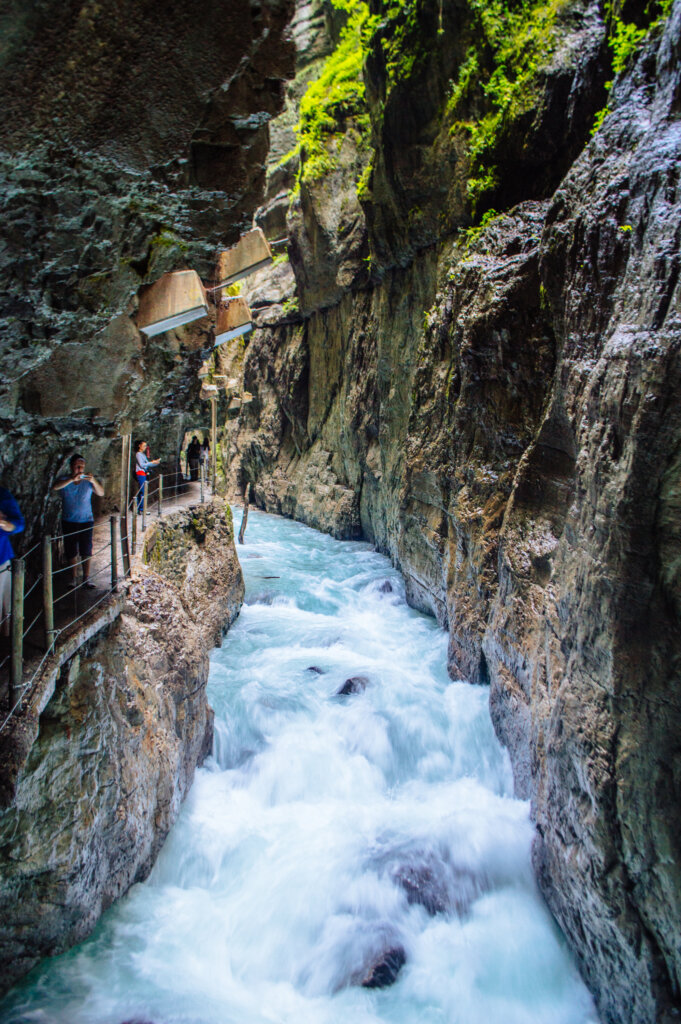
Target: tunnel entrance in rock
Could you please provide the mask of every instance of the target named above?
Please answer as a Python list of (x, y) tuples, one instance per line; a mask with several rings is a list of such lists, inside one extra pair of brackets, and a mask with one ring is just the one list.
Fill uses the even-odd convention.
[(209, 427), (196, 427), (185, 431), (182, 440), (180, 454), (180, 462), (186, 478), (194, 481), (199, 479), (202, 465), (207, 479), (209, 474), (210, 463), (212, 451), (211, 436), (211, 431)]

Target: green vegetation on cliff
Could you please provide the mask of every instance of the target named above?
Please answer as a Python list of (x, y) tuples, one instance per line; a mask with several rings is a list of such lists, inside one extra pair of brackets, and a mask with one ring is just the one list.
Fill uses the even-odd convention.
[[(570, 0), (528, 0), (520, 5), (504, 0), (468, 0), (471, 17), (469, 47), (456, 79), (452, 84), (447, 113), (453, 120), (451, 133), (467, 133), (470, 164), (468, 191), (474, 213), (482, 198), (499, 185), (498, 153), (505, 136), (518, 121), (537, 107), (542, 98), (542, 75), (549, 63), (560, 38), (559, 16)], [(471, 110), (482, 110), (481, 116), (471, 116)]]
[[(348, 20), (335, 51), (327, 58), (320, 76), (310, 84), (301, 101), (298, 134), (301, 157), (300, 180), (310, 182), (320, 179), (337, 167), (343, 135), (351, 130), (362, 148), (370, 148), (370, 120), (363, 77), (366, 57), (377, 63), (385, 91), (371, 107), (374, 139), (380, 138), (384, 111), (392, 95), (395, 103), (401, 95), (393, 91), (425, 85), (433, 60), (449, 66), (449, 93), (438, 115), (443, 130), (467, 161), (465, 190), (474, 224), (492, 205), (502, 210), (518, 199), (513, 191), (506, 195), (507, 166), (522, 150), (544, 114), (548, 76), (566, 29), (582, 9), (574, 0), (469, 0), (453, 9), (436, 0), (382, 0), (370, 15), (366, 0), (332, 0), (334, 6), (347, 12)], [(606, 0), (605, 11), (613, 74), (620, 72), (652, 29), (670, 12), (672, 0), (621, 0)], [(372, 161), (371, 157), (358, 176), (357, 195), (365, 203), (372, 202)], [(606, 109), (597, 118), (596, 129), (605, 115)], [(628, 12), (637, 4), (638, 15)]]
[(352, 120), (359, 133), (360, 140), (367, 145), (370, 129), (362, 71), (364, 50), (363, 41), (369, 16), (367, 3), (362, 0), (333, 0), (334, 6), (348, 12), (348, 22), (342, 31), (339, 43), (334, 52), (327, 58), (321, 75), (309, 85), (300, 102), (300, 121), (297, 129), (301, 154), (301, 175), (303, 181), (312, 181), (322, 177), (336, 166), (336, 157), (334, 148)]
[(612, 53), (612, 69), (615, 76), (625, 69), (630, 59), (639, 48), (649, 33), (659, 28), (671, 12), (673, 0), (649, 0), (640, 16), (629, 15), (629, 9), (632, 5), (625, 0), (607, 0), (605, 7), (608, 29), (608, 40)]
[[(608, 32), (608, 41), (612, 56), (612, 73), (617, 75), (624, 71), (631, 59), (649, 35), (659, 29), (671, 12), (673, 0), (650, 0), (638, 20), (624, 20), (634, 16), (628, 13), (629, 5), (626, 0), (608, 0), (605, 7)], [(605, 106), (596, 114), (592, 134), (597, 133), (610, 108)], [(613, 80), (606, 83), (608, 91), (613, 86)]]

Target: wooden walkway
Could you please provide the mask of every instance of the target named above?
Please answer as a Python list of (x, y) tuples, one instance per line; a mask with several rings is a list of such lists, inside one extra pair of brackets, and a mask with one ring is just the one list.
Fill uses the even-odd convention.
[[(121, 551), (119, 517), (115, 516), (115, 535), (116, 555), (115, 578), (112, 571), (111, 548), (111, 518), (104, 516), (95, 521), (93, 536), (93, 553), (90, 568), (90, 580), (93, 585), (92, 590), (81, 585), (81, 569), (77, 569), (79, 586), (73, 588), (69, 585), (72, 578), (71, 566), (56, 557), (53, 568), (54, 629), (57, 635), (51, 659), (83, 630), (97, 620), (99, 613), (103, 614), (119, 593), (125, 578)], [(23, 684), (27, 687), (26, 698), (30, 697), (31, 682), (38, 675), (47, 659), (41, 585), (37, 585), (26, 599), (24, 609), (25, 634), (24, 647)], [(201, 486), (199, 481), (181, 481), (181, 493), (168, 495), (159, 510), (158, 491), (152, 491), (147, 509), (146, 530), (162, 516), (201, 502)], [(145, 533), (142, 529), (142, 515), (137, 516), (136, 542), (134, 552), (132, 542), (132, 512), (128, 517), (128, 531), (132, 572), (139, 561), (143, 548)], [(10, 710), (9, 665), (5, 664), (0, 671), (0, 726)], [(204, 501), (211, 501), (211, 489), (207, 485), (204, 489)]]

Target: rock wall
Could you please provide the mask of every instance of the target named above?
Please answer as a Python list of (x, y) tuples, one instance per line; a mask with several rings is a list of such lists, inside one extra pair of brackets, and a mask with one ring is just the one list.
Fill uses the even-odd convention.
[[(537, 829), (534, 858), (539, 883), (608, 1022), (672, 1022), (681, 1008), (681, 868), (679, 707), (681, 694), (679, 480), (681, 464), (681, 294), (679, 290), (681, 6), (677, 1), (663, 30), (652, 37), (614, 85), (603, 126), (589, 142), (586, 94), (598, 96), (604, 76), (602, 23), (594, 5), (568, 5), (565, 45), (555, 54), (532, 127), (526, 119), (523, 154), (542, 154), (543, 140), (561, 109), (571, 125), (562, 147), (555, 132), (541, 182), (519, 172), (504, 179), (516, 204), (478, 231), (443, 236), (437, 224), (465, 218), (456, 153), (437, 165), (441, 138), (435, 113), (445, 105), (437, 60), (415, 87), (386, 93), (380, 62), (367, 65), (382, 111), (364, 232), (320, 230), (329, 181), (303, 188), (288, 220), (300, 315), (284, 316), (281, 295), (261, 315), (262, 326), (244, 348), (222, 353), (224, 372), (240, 375), (249, 399), (223, 425), (228, 484), (237, 492), (248, 481), (258, 503), (344, 537), (367, 535), (401, 567), (412, 603), (434, 613), (449, 630), (450, 673), (490, 687), (490, 708), (497, 733), (510, 751), (519, 795), (531, 798)], [(334, 205), (339, 210), (354, 174), (352, 154), (333, 171)], [(426, 181), (418, 231), (408, 231), (411, 188)], [(359, 269), (363, 245), (369, 244), (374, 270)], [(447, 49), (448, 32), (432, 46)]]
[[(122, 434), (148, 440), (167, 471), (174, 471), (185, 429), (209, 426), (196, 372), (213, 343), (209, 318), (149, 340), (136, 327), (139, 291), (168, 271), (192, 267), (210, 286), (217, 254), (247, 228), (263, 195), (270, 120), (283, 107), (285, 82), (293, 72), (292, 0), (189, 0), (162, 8), (148, 0), (44, 1), (27, 5), (11, 1), (0, 10), (2, 122), (0, 126), (0, 209), (3, 226), (0, 269), (0, 476), (18, 499), (27, 523), (16, 553), (28, 550), (56, 521), (58, 500), (49, 503), (50, 487), (74, 449), (82, 450), (91, 471), (105, 483), (107, 508), (119, 505)], [(241, 584), (227, 521), (215, 510), (197, 512), (183, 525), (161, 527), (148, 554), (155, 566), (133, 582), (123, 614), (111, 629), (88, 643), (66, 669), (38, 725), (32, 720), (13, 753), (12, 771), (0, 780), (0, 799), (15, 790), (13, 803), (0, 813), (0, 932), (1, 986), (8, 985), (41, 958), (87, 935), (104, 907), (147, 873), (210, 740), (210, 713), (205, 701), (207, 654), (241, 601)], [(31, 748), (17, 782), (13, 771)]]
[(64, 666), (54, 694), (40, 717), (37, 736), (20, 773), (11, 805), (0, 811), (0, 988), (2, 992), (40, 960), (80, 941), (90, 933), (103, 911), (135, 882), (145, 879), (192, 783), (195, 769), (212, 749), (212, 713), (206, 699), (209, 652), (238, 614), (245, 587), (235, 552), (230, 509), (217, 502), (170, 515), (147, 540), (148, 565), (131, 581), (121, 616), (104, 632), (97, 635)]
[(208, 319), (147, 340), (135, 326), (139, 290), (167, 271), (192, 267), (211, 285), (217, 253), (247, 228), (264, 191), (269, 119), (282, 109), (285, 79), (292, 73), (294, 48), (286, 32), (293, 6), (290, 0), (185, 2), (159, 12), (157, 4), (135, 0), (89, 3), (45, 1), (30, 7), (8, 2), (0, 13), (3, 53), (0, 86), (4, 115), (0, 129), (0, 209), (4, 240), (0, 255), (0, 471), (3, 481), (18, 498), (27, 519), (26, 546), (44, 529), (50, 487), (69, 452), (81, 447), (92, 471), (106, 482), (109, 504), (118, 502), (122, 433), (147, 440), (173, 471), (185, 429), (210, 425), (200, 399), (197, 370), (212, 343)]

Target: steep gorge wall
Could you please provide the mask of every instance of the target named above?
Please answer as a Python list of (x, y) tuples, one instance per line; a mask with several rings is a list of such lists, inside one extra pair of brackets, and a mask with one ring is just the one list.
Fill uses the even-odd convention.
[[(418, 231), (408, 232), (409, 184), (438, 183), (433, 113), (443, 93), (433, 89), (430, 118), (421, 105), (425, 93), (399, 90), (397, 141), (390, 135), (387, 103), (380, 123), (386, 138), (376, 151), (365, 232), (354, 193), (344, 200), (357, 171), (353, 152), (320, 183), (304, 184), (288, 218), (299, 315), (283, 316), (282, 296), (261, 314), (262, 326), (244, 350), (224, 355), (226, 373), (239, 372), (252, 399), (225, 426), (225, 453), (234, 490), (249, 481), (259, 504), (342, 536), (371, 537), (403, 569), (411, 601), (433, 612), (449, 630), (450, 672), (490, 686), (490, 708), (497, 732), (511, 753), (518, 794), (530, 797), (538, 832), (533, 855), (540, 885), (580, 961), (605, 1022), (659, 1022), (676, 1020), (681, 988), (679, 765), (681, 535), (678, 528), (681, 473), (681, 302), (679, 293), (681, 6), (677, 2), (663, 32), (652, 38), (614, 87), (606, 121), (577, 158), (576, 135), (550, 147), (540, 186), (528, 179), (525, 200), (471, 236), (438, 239), (438, 202), (452, 218), (456, 161), (440, 165), (440, 189), (423, 189)], [(547, 98), (530, 134), (536, 160), (556, 110), (583, 111), (603, 80), (603, 28), (595, 5), (571, 5), (569, 34), (544, 83)]]
[(88, 936), (106, 907), (148, 874), (190, 788), (196, 767), (211, 752), (213, 715), (206, 698), (209, 653), (238, 614), (245, 588), (234, 546), (231, 513), (218, 502), (173, 514), (161, 522), (146, 542), (148, 566), (129, 583), (123, 613), (106, 631), (97, 635), (63, 667), (55, 692), (34, 727), (36, 736), (13, 788), (13, 795), (0, 813), (0, 990), (4, 991), (44, 956), (55, 954)]

